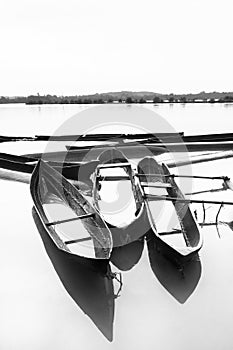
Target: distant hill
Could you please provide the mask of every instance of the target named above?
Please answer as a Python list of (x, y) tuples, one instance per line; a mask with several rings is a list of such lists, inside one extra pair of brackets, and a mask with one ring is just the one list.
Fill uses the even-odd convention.
[(162, 95), (157, 93), (144, 91), (137, 92), (129, 91), (123, 91), (119, 92), (116, 92), (100, 93), (92, 95), (83, 95), (78, 97), (85, 98), (103, 98), (105, 99), (112, 98), (115, 100), (120, 100), (118, 99), (126, 100), (128, 97), (136, 99), (144, 98), (145, 99), (152, 99), (156, 96), (162, 96)]
[(89, 104), (116, 103), (114, 102), (123, 103), (164, 103), (168, 102), (173, 103), (203, 103), (207, 102), (212, 103), (220, 103), (233, 102), (233, 92), (207, 92), (203, 91), (198, 93), (178, 94), (162, 94), (154, 92), (144, 91), (121, 91), (119, 92), (109, 92), (86, 95), (65, 96), (49, 95), (31, 95), (27, 97), (8, 97), (4, 96), (0, 97), (0, 103), (15, 103), (38, 104)]

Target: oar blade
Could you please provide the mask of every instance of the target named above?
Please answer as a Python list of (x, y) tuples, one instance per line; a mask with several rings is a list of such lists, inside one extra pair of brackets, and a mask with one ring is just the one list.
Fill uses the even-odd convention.
[(224, 183), (224, 185), (227, 187), (225, 188), (233, 191), (233, 182), (229, 180), (225, 180)]

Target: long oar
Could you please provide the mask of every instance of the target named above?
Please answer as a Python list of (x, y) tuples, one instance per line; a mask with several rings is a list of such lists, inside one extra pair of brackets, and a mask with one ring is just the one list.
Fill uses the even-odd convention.
[(210, 193), (219, 192), (229, 189), (227, 188), (222, 187), (222, 188), (213, 189), (207, 190), (197, 191), (195, 192), (185, 193), (186, 196), (191, 195), (196, 195), (206, 193)]
[(202, 200), (186, 199), (177, 198), (173, 197), (165, 196), (161, 196), (157, 195), (147, 194), (148, 195), (144, 195), (145, 199), (146, 199), (150, 201), (157, 201), (162, 200), (175, 202), (188, 203), (186, 204), (199, 203), (217, 204), (220, 205), (233, 205), (233, 202), (221, 201)]
[(192, 193), (189, 193), (189, 195), (194, 194), (198, 194), (210, 192), (215, 192), (224, 190), (228, 190), (228, 189), (233, 191), (233, 184), (228, 176), (204, 176), (186, 175), (182, 175), (170, 174), (166, 175), (156, 174), (137, 174), (138, 177), (148, 176), (148, 177), (152, 175), (155, 176), (161, 177), (161, 176), (165, 178), (167, 177), (174, 178), (174, 177), (181, 178), (185, 178), (202, 179), (221, 180), (223, 180), (223, 187), (218, 189), (214, 189), (201, 191)]
[(165, 175), (149, 173), (147, 174), (137, 174), (138, 177), (150, 176), (165, 177), (165, 178), (168, 177), (175, 178), (173, 177), (182, 178), (196, 178), (205, 179), (222, 180), (230, 180), (230, 178), (226, 176), (204, 176), (186, 175), (181, 175), (171, 174)]
[(199, 158), (197, 156), (193, 157), (188, 158), (190, 159), (173, 161), (171, 160), (167, 161), (166, 164), (169, 168), (173, 168), (180, 167), (192, 164), (192, 165), (195, 164), (205, 163), (211, 161), (221, 160), (224, 159), (233, 158), (233, 151), (222, 151), (220, 152), (216, 152), (212, 154), (208, 155), (200, 155)]

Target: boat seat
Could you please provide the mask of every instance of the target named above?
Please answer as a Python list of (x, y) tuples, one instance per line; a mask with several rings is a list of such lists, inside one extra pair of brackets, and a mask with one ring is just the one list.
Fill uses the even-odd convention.
[(92, 217), (96, 214), (94, 213), (89, 213), (81, 215), (80, 215), (76, 217), (68, 219), (67, 219), (56, 221), (46, 223), (46, 226), (49, 226), (61, 224), (69, 222), (78, 220), (87, 218)]
[(166, 235), (175, 234), (183, 233), (183, 231), (179, 229), (170, 231), (165, 232), (167, 231), (163, 232), (158, 232), (158, 234), (162, 236), (162, 235)]
[(87, 237), (76, 239), (71, 240), (67, 241), (63, 242), (68, 245), (69, 244), (80, 243), (80, 242), (92, 240), (93, 239), (89, 236), (90, 237)]
[(97, 179), (100, 181), (117, 181), (128, 180), (131, 178), (128, 176), (103, 176), (99, 175), (98, 177), (97, 175)]
[(167, 183), (157, 182), (148, 182), (142, 181), (141, 184), (143, 187), (147, 187), (162, 188), (172, 188), (171, 184)]
[(123, 163), (113, 163), (101, 164), (96, 167), (99, 169), (109, 168), (120, 167), (131, 167), (131, 164), (127, 162)]

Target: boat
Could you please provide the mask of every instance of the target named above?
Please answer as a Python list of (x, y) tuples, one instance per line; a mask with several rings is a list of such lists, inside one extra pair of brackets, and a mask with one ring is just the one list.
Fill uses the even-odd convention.
[(39, 161), (36, 166), (32, 174), (30, 185), (31, 195), (37, 212), (47, 232), (59, 249), (71, 254), (93, 259), (109, 259), (112, 251), (112, 238), (111, 233), (101, 216), (89, 202), (84, 197), (78, 189), (73, 185), (58, 171), (43, 161)]
[[(81, 176), (83, 181), (83, 178), (89, 176), (95, 169), (99, 162), (96, 160), (88, 162), (73, 162), (61, 161), (63, 162), (49, 161), (46, 157), (46, 152), (45, 155), (40, 158), (54, 168), (62, 172), (65, 177), (69, 179), (76, 179)], [(31, 157), (27, 157), (18, 155), (14, 155), (6, 153), (0, 153), (0, 168), (8, 170), (16, 171), (29, 174), (32, 173), (39, 159)]]
[[(190, 209), (189, 203), (185, 198), (175, 181), (173, 176), (171, 176), (169, 170), (165, 164), (160, 165), (153, 157), (147, 157), (138, 162), (138, 174), (142, 188), (144, 193), (145, 203), (150, 221), (151, 231), (154, 235), (156, 240), (156, 249), (163, 254), (170, 260), (180, 267), (186, 262), (192, 259), (198, 252), (202, 246), (202, 236), (195, 218)], [(168, 225), (169, 220), (171, 225)]]
[[(2, 179), (6, 175), (10, 180), (14, 172), (17, 175), (24, 175), (28, 178), (26, 182), (30, 182), (31, 173), (32, 173), (39, 159), (43, 159), (47, 161), (50, 165), (56, 169), (60, 170), (62, 167), (62, 172), (64, 176), (70, 180), (77, 181), (83, 182), (88, 184), (92, 189), (92, 183), (90, 177), (95, 170), (99, 162), (98, 160), (94, 160), (86, 162), (77, 162), (77, 159), (73, 159), (74, 162), (67, 162), (67, 158), (65, 162), (56, 162), (47, 160), (47, 154), (41, 154), (39, 158), (34, 158), (32, 154), (28, 157), (4, 153), (0, 153), (0, 170), (7, 171), (2, 178), (1, 173), (0, 175)], [(170, 168), (181, 167), (191, 163), (193, 164), (224, 159), (231, 158), (233, 157), (233, 151), (220, 151), (218, 152), (213, 152), (192, 156), (188, 159), (180, 160), (173, 161), (172, 159), (167, 161), (166, 163)], [(14, 175), (12, 179), (15, 179)]]
[[(113, 148), (103, 152), (99, 158), (99, 163), (93, 176), (93, 202), (95, 207), (101, 214), (112, 234), (113, 242), (113, 248), (111, 260), (119, 269), (126, 270), (134, 266), (139, 260), (143, 251), (145, 235), (149, 229), (149, 222), (146, 208), (138, 178), (135, 174), (132, 166), (125, 157), (119, 150)], [(127, 257), (130, 251), (130, 261), (126, 261), (127, 259), (122, 258), (126, 253)]]
[[(218, 151), (226, 151), (233, 150), (233, 141), (222, 142), (218, 141), (210, 142), (206, 141), (202, 142), (184, 142), (180, 140), (180, 142), (156, 142), (152, 143), (151, 141), (147, 143), (143, 141), (133, 142), (128, 142), (124, 144), (115, 145), (115, 147), (124, 152), (128, 155), (133, 158), (141, 157), (145, 157), (149, 152), (153, 155), (159, 155), (168, 152), (182, 152), (189, 151), (187, 152)], [(90, 151), (93, 156), (93, 158), (98, 156), (103, 149), (107, 147), (113, 146), (109, 143), (104, 145), (88, 146), (66, 146), (66, 150), (70, 151), (85, 155)]]
[[(87, 163), (50, 162), (48, 162), (49, 165), (60, 172), (73, 184), (81, 190), (83, 194), (91, 196), (92, 192), (92, 182), (90, 178), (91, 175), (94, 171), (99, 162), (97, 161), (91, 161)], [(8, 154), (6, 153), (0, 153), (0, 174), (1, 178), (29, 183), (30, 181), (31, 175), (39, 159), (30, 158), (22, 156)]]

